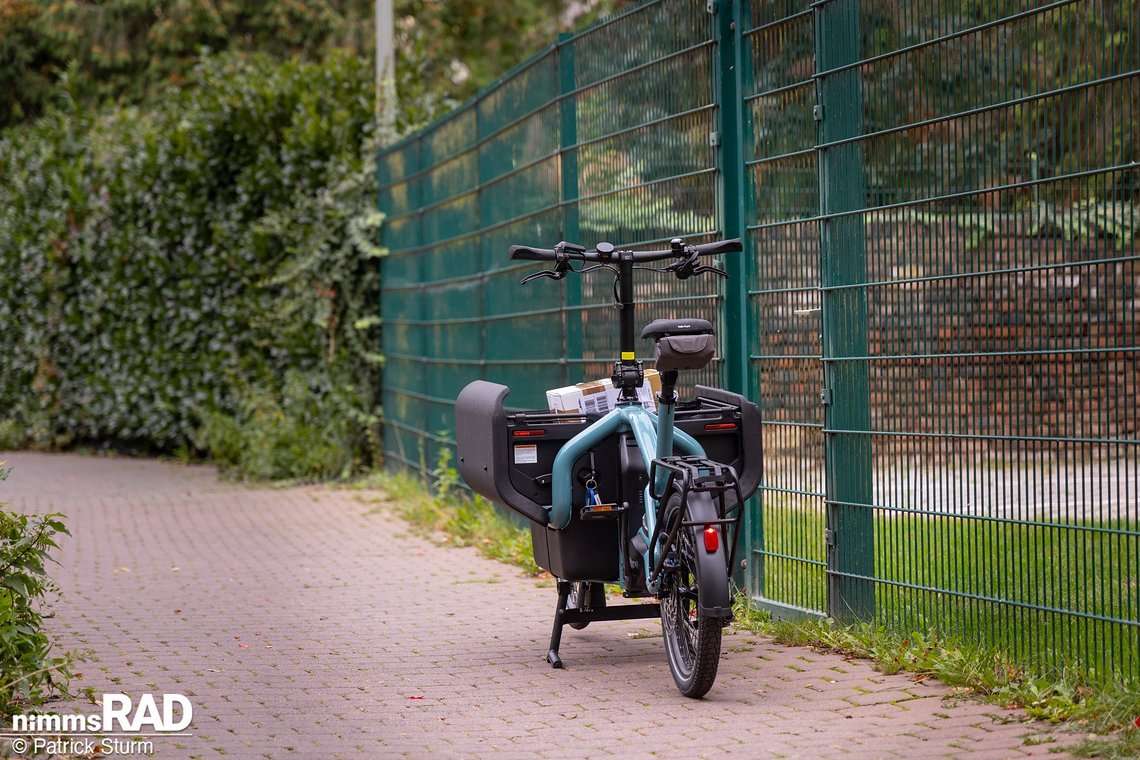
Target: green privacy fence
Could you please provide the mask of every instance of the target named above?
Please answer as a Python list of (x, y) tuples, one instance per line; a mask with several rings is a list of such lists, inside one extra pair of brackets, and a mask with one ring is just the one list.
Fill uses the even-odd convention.
[(728, 282), (644, 280), (639, 286), (639, 322), (662, 316), (704, 316), (719, 325), (721, 360), (701, 377), (757, 399), (764, 416), (765, 482), (749, 516), (747, 581), (757, 602), (780, 614), (826, 614), (913, 629), (934, 628), (1050, 665), (1076, 662), (1107, 677), (1140, 671), (1140, 441), (1137, 426), (1137, 305), (1140, 283), (1135, 227), (1140, 199), (1140, 16), (1132, 0), (853, 0), (657, 1), (564, 38), (448, 116), (379, 155), (380, 207), (389, 214), (383, 275), (385, 448), (391, 460), (431, 472), (451, 452), (453, 399), (463, 385), (478, 377), (510, 385), (515, 408), (542, 407), (544, 389), (608, 374), (616, 318), (607, 281), (585, 279), (518, 287), (527, 270), (506, 260), (510, 243), (549, 245), (561, 240), (655, 246), (679, 233), (698, 242), (720, 236), (745, 238), (745, 255), (724, 260), (734, 277)]

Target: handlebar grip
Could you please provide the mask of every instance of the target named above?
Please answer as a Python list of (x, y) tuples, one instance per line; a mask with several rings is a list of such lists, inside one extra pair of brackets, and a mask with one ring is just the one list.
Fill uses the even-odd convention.
[(544, 249), (521, 245), (512, 245), (509, 249), (510, 260), (546, 261), (552, 261), (556, 259), (557, 253), (552, 249)]
[(717, 254), (739, 252), (743, 250), (743, 248), (740, 238), (730, 239), (692, 246), (700, 255), (713, 255)]

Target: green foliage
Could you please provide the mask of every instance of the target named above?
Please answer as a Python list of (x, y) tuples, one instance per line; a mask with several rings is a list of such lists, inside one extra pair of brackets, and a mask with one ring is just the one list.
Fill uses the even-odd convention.
[(206, 412), (195, 440), (199, 447), (210, 452), (212, 458), (224, 471), (244, 477), (259, 479), (325, 479), (349, 474), (353, 470), (352, 449), (344, 444), (354, 433), (347, 416), (330, 411), (308, 387), (301, 373), (289, 372), (281, 397), (262, 389), (248, 388), (241, 396), (239, 407), (234, 415), (213, 411)]
[(49, 97), (52, 82), (51, 69), (54, 61), (42, 36), (37, 33), (34, 24), (39, 12), (32, 0), (2, 0), (0, 4), (0, 129), (37, 115), (42, 109)]
[(375, 47), (371, 0), (136, 0), (3, 0), (0, 4), (0, 86), (12, 81), (14, 89), (0, 88), (8, 102), (0, 115), (0, 127), (36, 114), (44, 102), (44, 88), (72, 62), (72, 78), (80, 83), (83, 104), (96, 104), (108, 99), (138, 102), (163, 94), (167, 87), (194, 81), (193, 69), (201, 50), (265, 53), (279, 58), (317, 60), (334, 48), (345, 49), (355, 53), (368, 53)]
[(13, 422), (10, 421), (6, 422), (0, 422), (0, 450), (20, 448), (24, 441), (24, 433), (21, 427)]
[(394, 6), (397, 60), (396, 83), (400, 98), (399, 125), (402, 131), (408, 131), (437, 117), (476, 94), (478, 90), (553, 42), (558, 34), (599, 16), (633, 4), (632, 0), (595, 0), (581, 4), (565, 0), (504, 0), (491, 4), (478, 0), (396, 0)]
[(931, 677), (1006, 707), (1023, 709), (1032, 717), (1051, 722), (1080, 721), (1093, 730), (1103, 732), (1124, 732), (1128, 741), (1133, 723), (1140, 714), (1140, 681), (1116, 681), (1108, 684), (1092, 680), (1080, 670), (1071, 668), (1040, 670), (1018, 665), (1004, 651), (929, 632), (906, 633), (868, 624), (837, 626), (829, 620), (777, 620), (752, 608), (743, 594), (736, 599), (736, 627), (768, 635), (780, 644), (809, 647), (874, 660), (876, 669), (888, 674), (903, 672), (917, 673), (920, 678)]
[[(45, 571), (51, 550), (58, 548), (54, 537), (67, 531), (59, 514), (31, 516), (0, 511), (0, 717), (8, 715), (22, 706), (39, 705), (55, 690), (65, 690), (69, 676), (69, 657), (51, 657), (51, 644), (43, 629), (42, 603), (45, 597), (56, 590)], [(0, 480), (5, 479), (8, 472), (0, 461)]]
[[(168, 452), (187, 445), (201, 419), (209, 422), (197, 440), (226, 449), (220, 417), (282, 428), (248, 433), (275, 452), (284, 434), (311, 435), (292, 445), (317, 447), (313, 453), (283, 455), (258, 452), (220, 458), (240, 469), (250, 456), (251, 473), (282, 470), (262, 460), (296, 461), (301, 476), (322, 475), (373, 462), (378, 418), (379, 325), (374, 318), (379, 295), (373, 180), (369, 164), (373, 89), (368, 63), (339, 53), (319, 64), (276, 63), (269, 59), (207, 58), (195, 72), (201, 87), (174, 94), (148, 113), (123, 108), (98, 117), (75, 106), (50, 111), (38, 122), (0, 134), (0, 249), (6, 256), (0, 275), (0, 320), (11, 348), (0, 357), (0, 404), (9, 432), (15, 423), (26, 444), (58, 447), (88, 440)], [(291, 418), (286, 424), (266, 408)]]
[(397, 86), (406, 102), (402, 104), (409, 125), (426, 122), (474, 95), (478, 89), (550, 42), (560, 29), (559, 18), (566, 3), (562, 0), (546, 0), (489, 4), (475, 0), (398, 0), (395, 4), (397, 46), (401, 54), (398, 61)]
[[(0, 128), (40, 114), (50, 96), (50, 85), (69, 68), (81, 105), (94, 106), (109, 100), (143, 104), (164, 97), (168, 86), (209, 85), (196, 77), (195, 64), (203, 51), (263, 54), (278, 59), (317, 61), (336, 49), (371, 58), (375, 48), (373, 0), (99, 0), (0, 0)], [(400, 123), (405, 126), (423, 123), (439, 115), (550, 42), (557, 32), (625, 5), (630, 0), (593, 0), (584, 4), (563, 0), (504, 0), (492, 6), (475, 0), (396, 0), (397, 87), (400, 93)]]

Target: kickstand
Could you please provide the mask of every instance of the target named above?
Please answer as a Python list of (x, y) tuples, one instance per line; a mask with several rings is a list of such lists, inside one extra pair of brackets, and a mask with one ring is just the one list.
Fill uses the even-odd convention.
[(554, 621), (547, 658), (548, 663), (556, 670), (564, 667), (558, 653), (564, 623), (563, 621), (568, 598), (571, 588), (571, 582), (560, 580), (557, 582), (558, 596)]

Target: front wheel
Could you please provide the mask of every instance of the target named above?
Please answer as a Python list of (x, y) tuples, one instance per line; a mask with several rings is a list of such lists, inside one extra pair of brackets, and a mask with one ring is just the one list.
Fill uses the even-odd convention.
[[(701, 614), (699, 602), (700, 595), (695, 528), (683, 525), (678, 532), (673, 551), (661, 580), (660, 605), (664, 644), (671, 672), (678, 689), (687, 697), (700, 698), (708, 692), (717, 677), (724, 619)], [(666, 535), (684, 514), (679, 493), (673, 492), (666, 503), (663, 529)]]

